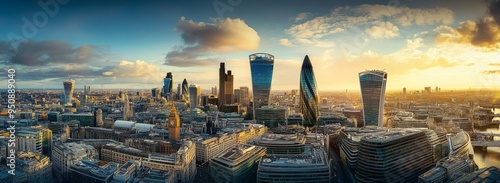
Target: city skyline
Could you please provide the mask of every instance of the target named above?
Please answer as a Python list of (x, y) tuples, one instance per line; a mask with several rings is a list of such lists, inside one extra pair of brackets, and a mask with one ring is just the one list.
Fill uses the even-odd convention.
[[(15, 68), (18, 88), (64, 88), (59, 84), (69, 76), (76, 81), (75, 88), (79, 89), (86, 85), (117, 89), (138, 89), (149, 90), (162, 86), (165, 73), (171, 72), (178, 78), (185, 78), (205, 90), (217, 84), (217, 69), (220, 62), (227, 62), (234, 74), (234, 87), (252, 87), (250, 67), (247, 56), (253, 53), (268, 52), (276, 56), (272, 88), (276, 90), (297, 89), (299, 85), (300, 66), (303, 55), (309, 55), (314, 65), (318, 65), (316, 75), (319, 91), (359, 90), (357, 73), (366, 70), (379, 69), (391, 74), (391, 81), (387, 83), (387, 90), (401, 90), (404, 86), (409, 90), (438, 86), (445, 90), (475, 88), (499, 89), (500, 69), (497, 62), (500, 39), (498, 35), (500, 21), (498, 1), (487, 1), (452, 3), (443, 0), (422, 3), (410, 1), (375, 1), (337, 2), (325, 1), (304, 5), (299, 0), (287, 3), (269, 2), (265, 4), (282, 6), (277, 9), (272, 6), (260, 6), (261, 1), (241, 1), (231, 4), (222, 1), (206, 2), (152, 2), (142, 6), (124, 2), (112, 7), (109, 2), (91, 1), (72, 1), (47, 8), (34, 1), (18, 2), (8, 2), (13, 6), (2, 6), (0, 19), (0, 45), (0, 64), (2, 73), (11, 68)], [(261, 14), (254, 14), (253, 8), (262, 9)]]

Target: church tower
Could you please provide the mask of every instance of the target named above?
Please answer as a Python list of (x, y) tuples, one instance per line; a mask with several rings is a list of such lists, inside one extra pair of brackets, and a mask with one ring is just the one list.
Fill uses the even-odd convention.
[(173, 141), (177, 141), (180, 140), (180, 118), (174, 105), (175, 104), (172, 104), (170, 114), (167, 121), (169, 137), (169, 140), (173, 142)]

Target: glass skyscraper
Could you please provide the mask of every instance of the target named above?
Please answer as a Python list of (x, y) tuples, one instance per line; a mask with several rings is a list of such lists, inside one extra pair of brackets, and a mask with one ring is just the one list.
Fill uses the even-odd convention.
[(363, 114), (365, 125), (383, 126), (383, 116), (385, 93), (387, 77), (387, 73), (383, 71), (377, 70), (372, 70), (370, 71), (366, 71), (359, 73), (360, 85), (362, 101), (363, 109)]
[(63, 96), (64, 101), (61, 103), (65, 104), (70, 103), (72, 102), (72, 98), (73, 94), (75, 81), (70, 79), (67, 79), (69, 80), (63, 82), (64, 90), (64, 98)]
[(303, 62), (301, 69), (300, 78), (300, 111), (303, 115), (304, 119), (304, 126), (315, 126), (319, 115), (318, 98), (317, 86), (313, 70), (313, 67), (310, 60), (308, 56), (306, 55)]
[(188, 83), (186, 79), (184, 79), (182, 83), (182, 92), (181, 99), (189, 100), (189, 92)]
[(172, 100), (173, 80), (173, 76), (171, 72), (168, 72), (166, 77), (164, 79), (163, 94), (168, 100)]
[(272, 78), (274, 65), (274, 56), (270, 54), (264, 53), (256, 53), (249, 56), (251, 72), (252, 79), (253, 99), (253, 107), (254, 111), (258, 108), (269, 105), (270, 101), (270, 94)]

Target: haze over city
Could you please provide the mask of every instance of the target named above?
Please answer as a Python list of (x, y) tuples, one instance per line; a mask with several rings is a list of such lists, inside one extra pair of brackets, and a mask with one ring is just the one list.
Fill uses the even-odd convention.
[(365, 70), (378, 69), (388, 73), (387, 90), (399, 90), (405, 87), (411, 90), (421, 90), (426, 86), (438, 86), (444, 89), (475, 88), (498, 89), (500, 69), (498, 61), (500, 41), (500, 17), (499, 8), (488, 1), (353, 1), (313, 1), (304, 5), (304, 1), (241, 1), (229, 2), (222, 1), (159, 1), (142, 4), (125, 2), (73, 1), (58, 4), (58, 8), (47, 11), (35, 1), (9, 2), (0, 7), (0, 59), (1, 73), (5, 75), (8, 68), (16, 68), (17, 88), (40, 88), (62, 89), (61, 83), (69, 77), (75, 80), (77, 89), (90, 84), (97, 89), (103, 86), (108, 89), (149, 89), (162, 86), (162, 80), (168, 72), (173, 72), (177, 79), (175, 85), (183, 77), (207, 90), (217, 85), (219, 62), (225, 62), (227, 70), (233, 70), (235, 87), (251, 85), (248, 55), (260, 52), (272, 53), (275, 57), (275, 66), (272, 84), (273, 90), (285, 90), (298, 88), (300, 69), (304, 55), (309, 55), (315, 70), (319, 91), (359, 90), (358, 73)]

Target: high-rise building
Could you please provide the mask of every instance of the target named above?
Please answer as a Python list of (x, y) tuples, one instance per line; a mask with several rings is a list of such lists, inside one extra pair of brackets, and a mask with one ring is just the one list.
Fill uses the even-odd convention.
[(172, 100), (173, 84), (173, 76), (171, 72), (168, 72), (166, 77), (164, 79), (163, 94), (168, 100)]
[(387, 77), (387, 73), (383, 71), (377, 70), (372, 70), (370, 71), (366, 71), (359, 73), (360, 84), (363, 109), (363, 115), (365, 126), (371, 125), (378, 126), (383, 126), (383, 116), (385, 93)]
[(181, 96), (182, 96), (181, 93), (181, 89), (182, 87), (180, 82), (177, 87), (177, 92), (176, 97), (178, 100), (182, 99)]
[(61, 103), (64, 104), (70, 103), (72, 102), (72, 98), (74, 89), (75, 81), (70, 79), (67, 79), (69, 80), (63, 82), (64, 90), (64, 98), (63, 96), (64, 101)]
[(181, 99), (185, 100), (189, 100), (189, 88), (188, 88), (189, 86), (187, 81), (185, 77), (182, 83)]
[(190, 109), (192, 110), (196, 108), (199, 104), (199, 100), (200, 96), (199, 97), (200, 91), (200, 87), (196, 85), (192, 84), (189, 87), (189, 99)]
[(232, 74), (231, 70), (228, 70), (226, 75), (225, 67), (225, 63), (221, 61), (220, 65), (219, 74), (219, 109), (223, 109), (222, 108), (223, 105), (232, 103), (231, 101), (233, 97), (233, 83), (234, 77)]
[(218, 96), (218, 93), (217, 86), (213, 87), (212, 88), (212, 95), (217, 96)]
[(168, 118), (168, 126), (169, 140), (172, 141), (176, 141), (180, 140), (180, 118), (178, 114), (174, 104), (172, 104), (170, 114)]
[(407, 89), (406, 91), (406, 87), (404, 87), (403, 90), (403, 95), (406, 95)]
[(424, 89), (425, 93), (430, 94), (432, 89), (430, 88), (432, 87), (425, 87)]
[(240, 87), (240, 95), (239, 100), (241, 101), (239, 101), (243, 107), (248, 107), (249, 103), (249, 88), (245, 86), (241, 86), (243, 87)]
[(256, 53), (249, 56), (251, 71), (252, 80), (253, 98), (253, 105), (254, 113), (255, 115), (255, 110), (263, 106), (269, 105), (270, 101), (270, 95), (272, 78), (274, 65), (274, 56), (270, 54), (264, 53)]
[(301, 69), (300, 78), (300, 111), (303, 115), (304, 119), (304, 126), (315, 126), (319, 115), (319, 107), (318, 105), (319, 101), (318, 97), (317, 86), (313, 70), (313, 67), (310, 60), (308, 56), (306, 55), (303, 62)]
[(91, 90), (90, 86), (86, 85), (84, 85), (84, 95), (89, 95), (91, 92)]

